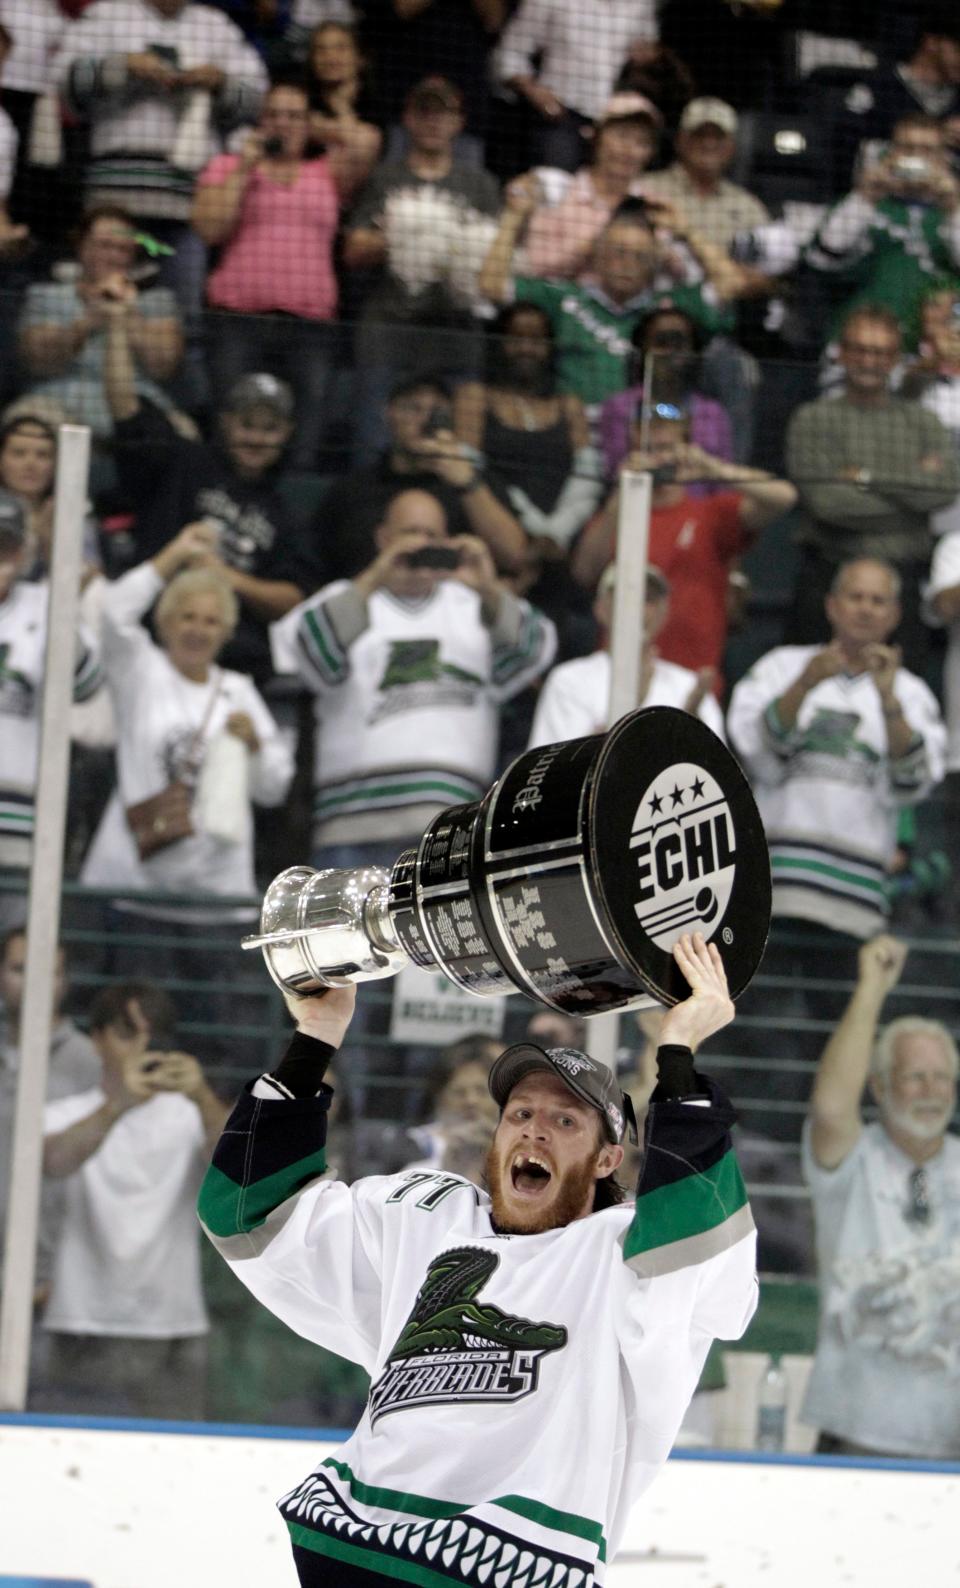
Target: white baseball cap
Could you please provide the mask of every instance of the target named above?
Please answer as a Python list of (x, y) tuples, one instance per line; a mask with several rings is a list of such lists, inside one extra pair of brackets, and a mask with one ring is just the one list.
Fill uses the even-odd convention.
[(728, 135), (734, 135), (738, 127), (738, 115), (730, 104), (716, 97), (700, 97), (689, 102), (684, 109), (679, 124), (680, 131), (693, 131), (707, 125), (714, 125)]

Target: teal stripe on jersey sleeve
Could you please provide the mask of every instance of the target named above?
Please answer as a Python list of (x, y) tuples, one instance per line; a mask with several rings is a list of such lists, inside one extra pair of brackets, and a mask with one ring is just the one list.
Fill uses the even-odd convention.
[(322, 1148), (311, 1155), (249, 1184), (238, 1183), (214, 1163), (208, 1168), (198, 1197), (198, 1212), (201, 1222), (211, 1235), (223, 1239), (240, 1234), (247, 1234), (259, 1227), (274, 1210), (326, 1171), (326, 1151)]
[(624, 1259), (639, 1273), (647, 1277), (671, 1272), (695, 1264), (728, 1248), (754, 1229), (744, 1180), (732, 1148), (708, 1168), (656, 1188), (638, 1197), (633, 1218), (623, 1240)]

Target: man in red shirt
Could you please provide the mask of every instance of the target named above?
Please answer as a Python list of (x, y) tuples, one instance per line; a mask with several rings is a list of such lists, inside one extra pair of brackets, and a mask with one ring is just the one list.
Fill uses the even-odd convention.
[[(662, 570), (672, 589), (671, 613), (657, 640), (660, 657), (695, 671), (711, 666), (719, 672), (726, 640), (728, 578), (733, 565), (762, 529), (793, 506), (798, 495), (792, 485), (763, 471), (716, 458), (690, 442), (690, 419), (682, 410), (663, 403), (652, 413), (643, 450), (639, 418), (632, 425), (631, 448), (622, 468), (654, 473), (648, 560)], [(571, 557), (573, 577), (588, 590), (595, 587), (603, 568), (615, 557), (619, 485), (581, 535)], [(686, 487), (695, 480), (731, 486), (706, 496), (694, 496)]]

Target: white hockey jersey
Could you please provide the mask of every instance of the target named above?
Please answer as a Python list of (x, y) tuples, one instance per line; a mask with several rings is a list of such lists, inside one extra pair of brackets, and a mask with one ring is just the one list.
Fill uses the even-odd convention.
[(887, 915), (887, 868), (894, 852), (898, 808), (920, 802), (944, 775), (946, 730), (934, 695), (921, 679), (901, 667), (896, 673), (895, 692), (914, 735), (906, 755), (893, 761), (887, 751), (887, 732), (878, 691), (870, 673), (842, 674), (823, 680), (806, 695), (792, 730), (782, 728), (774, 703), (795, 682), (819, 646), (784, 646), (765, 654), (733, 690), (728, 715), (729, 736), (750, 774), (770, 845), (774, 914), (809, 919), (864, 939), (884, 929)]
[[(589, 655), (564, 662), (552, 669), (539, 694), (528, 749), (568, 739), (606, 731), (610, 680), (610, 654), (606, 651), (596, 651)], [(658, 658), (654, 662), (650, 683), (641, 705), (645, 707), (664, 705), (684, 709), (697, 683), (697, 675), (691, 670)], [(725, 738), (722, 714), (714, 695), (708, 694), (700, 703), (696, 715), (721, 738)]]
[[(0, 605), (0, 740), (3, 746), (0, 761), (0, 858), (8, 864), (24, 866), (29, 863), (29, 842), (33, 832), (34, 798), (38, 768), (40, 728), (40, 704), (45, 668), (49, 590), (47, 583), (17, 582)], [(75, 702), (89, 699), (99, 687), (102, 679), (97, 648), (92, 636), (82, 627), (76, 640), (73, 695)]]
[(217, 1247), (252, 1293), (300, 1335), (363, 1365), (372, 1380), (367, 1408), (351, 1439), (280, 1502), (295, 1546), (424, 1587), (507, 1583), (512, 1588), (582, 1588), (602, 1584), (631, 1506), (666, 1460), (713, 1338), (739, 1338), (756, 1307), (753, 1220), (728, 1134), (732, 1112), (714, 1087), (708, 1104), (675, 1101), (652, 1104), (637, 1202), (621, 1204), (540, 1235), (500, 1235), (491, 1223), (489, 1197), (459, 1176), (425, 1170), (343, 1184), (322, 1179), (328, 1087), (316, 1098), (271, 1101), (262, 1081), (242, 1096), (222, 1136), (200, 1197), (200, 1218)]
[(314, 837), (317, 844), (415, 833), (440, 808), (482, 797), (495, 772), (499, 706), (548, 667), (557, 645), (553, 624), (529, 604), (505, 593), (495, 625), (483, 623), (479, 596), (462, 583), (453, 579), (439, 583), (430, 596), (418, 602), (404, 601), (381, 589), (363, 603), (348, 581), (331, 584), (271, 627), (275, 665), (281, 671), (297, 670), (317, 696), (314, 787)]

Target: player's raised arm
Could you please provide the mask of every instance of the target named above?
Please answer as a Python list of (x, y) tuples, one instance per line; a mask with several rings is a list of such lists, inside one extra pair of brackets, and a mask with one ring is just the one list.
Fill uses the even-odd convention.
[(325, 1179), (327, 1115), (333, 1092), (323, 1077), (348, 1028), (355, 1004), (355, 988), (332, 989), (320, 998), (287, 998), (298, 1027), (277, 1069), (248, 1084), (226, 1124), (200, 1191), (198, 1209), (201, 1222), (213, 1244), (255, 1296), (296, 1332), (369, 1368), (374, 1359), (379, 1325), (375, 1301), (381, 1280), (380, 1225), (376, 1208), (343, 1184)]
[(673, 1007), (663, 1021), (657, 1058), (659, 1077), (649, 1106), (635, 1214), (624, 1243), (624, 1257), (639, 1275), (650, 1276), (687, 1268), (753, 1237), (754, 1225), (745, 1187), (729, 1136), (735, 1112), (718, 1086), (694, 1069), (693, 1054), (703, 1041), (733, 1020), (734, 1011), (719, 950), (699, 934), (680, 938), (673, 955), (691, 989), (690, 996)]

